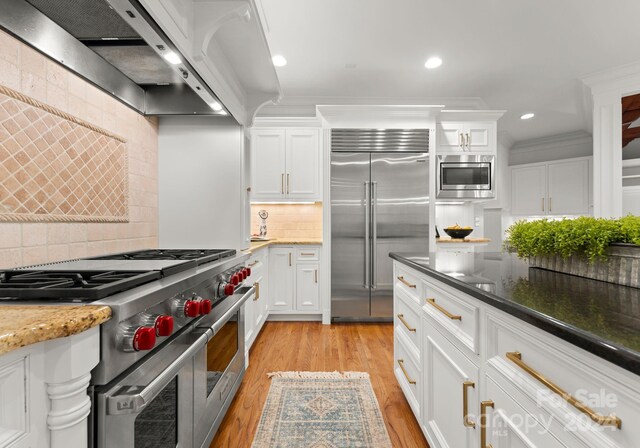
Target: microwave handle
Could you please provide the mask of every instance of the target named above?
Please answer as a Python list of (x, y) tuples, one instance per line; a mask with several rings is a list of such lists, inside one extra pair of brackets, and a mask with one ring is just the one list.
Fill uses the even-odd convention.
[(173, 379), (184, 366), (188, 362), (205, 346), (211, 336), (210, 332), (208, 331), (199, 336), (184, 352), (159, 375), (145, 387), (140, 391), (136, 393), (127, 393), (107, 397), (107, 414), (111, 415), (128, 414), (135, 414), (141, 412)]

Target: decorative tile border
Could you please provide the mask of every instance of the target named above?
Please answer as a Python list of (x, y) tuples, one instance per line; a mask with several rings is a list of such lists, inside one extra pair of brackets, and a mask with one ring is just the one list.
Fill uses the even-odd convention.
[(128, 222), (128, 168), (126, 140), (103, 129), (4, 86), (0, 86), (0, 222)]

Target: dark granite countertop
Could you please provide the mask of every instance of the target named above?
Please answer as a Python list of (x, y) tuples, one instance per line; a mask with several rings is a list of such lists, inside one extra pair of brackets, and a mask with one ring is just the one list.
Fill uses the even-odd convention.
[(444, 252), (428, 255), (405, 253), (391, 253), (390, 257), (402, 263), (571, 343), (634, 373), (640, 375), (640, 289), (628, 287), (530, 267), (526, 261), (518, 259), (515, 255), (485, 252)]

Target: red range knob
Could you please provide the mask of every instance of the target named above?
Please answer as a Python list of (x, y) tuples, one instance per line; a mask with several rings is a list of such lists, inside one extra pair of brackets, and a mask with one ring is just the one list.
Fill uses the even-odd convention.
[(152, 327), (140, 327), (135, 331), (133, 339), (133, 346), (134, 350), (138, 351), (143, 350), (149, 350), (153, 348), (155, 344), (156, 340), (156, 329)]
[(193, 300), (187, 300), (184, 306), (184, 315), (187, 317), (198, 317), (201, 313), (200, 309), (200, 305), (199, 301)]
[(247, 278), (245, 277), (247, 277), (245, 272), (244, 269), (237, 271), (237, 274), (242, 282), (243, 281)]
[(233, 286), (237, 286), (240, 282), (240, 278), (237, 273), (236, 273), (232, 275), (229, 281)]
[(156, 319), (155, 324), (156, 336), (168, 336), (173, 333), (174, 325), (174, 321), (173, 317), (169, 316), (162, 315)]
[(204, 299), (200, 301), (200, 313), (203, 315), (209, 314), (211, 312), (212, 308), (212, 304), (211, 300), (205, 299)]
[(233, 295), (235, 291), (235, 286), (232, 284), (229, 283), (225, 285), (224, 290), (224, 294), (227, 296)]
[(244, 269), (246, 271), (247, 277), (250, 276), (251, 276), (251, 269), (252, 268), (248, 267)]

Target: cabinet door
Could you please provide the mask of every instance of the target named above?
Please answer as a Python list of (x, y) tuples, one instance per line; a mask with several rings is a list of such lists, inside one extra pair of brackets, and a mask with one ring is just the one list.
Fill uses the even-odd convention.
[(463, 152), (463, 145), (462, 136), (465, 131), (465, 123), (461, 122), (443, 122), (437, 124), (437, 144), (439, 152)]
[(295, 307), (294, 302), (294, 289), (293, 248), (271, 248), (269, 264), (270, 290), (270, 310), (277, 311), (293, 311)]
[[(285, 152), (285, 130), (263, 129), (254, 129), (252, 133), (251, 146), (252, 186), (252, 199), (282, 199), (284, 196), (286, 171)], [(224, 167), (219, 167), (219, 169), (224, 169)]]
[(255, 279), (254, 284), (257, 290), (251, 304), (252, 309), (251, 324), (253, 328), (252, 341), (251, 339), (252, 344), (259, 332), (261, 328), (264, 318), (264, 309), (263, 305), (265, 298), (263, 295), (263, 281), (264, 277), (261, 275)]
[(511, 168), (512, 202), (511, 209), (512, 215), (542, 215), (547, 213), (546, 186), (546, 165), (535, 165), (537, 166), (515, 167)]
[(318, 286), (319, 266), (317, 263), (298, 263), (296, 269), (296, 303), (298, 311), (312, 311), (319, 310), (319, 290)]
[(497, 136), (496, 123), (489, 122), (485, 123), (479, 122), (481, 123), (468, 123), (465, 130), (467, 150), (479, 152), (495, 152), (497, 148), (496, 140)]
[[(436, 322), (425, 316), (422, 321), (425, 329), (425, 337), (423, 343), (423, 379), (424, 386), (423, 413), (424, 423), (433, 439), (434, 447), (474, 448), (478, 446), (477, 438), (478, 430), (473, 428), (478, 426), (476, 419), (478, 405), (478, 368), (469, 360), (435, 328)], [(464, 412), (464, 402), (463, 397), (466, 392), (467, 398), (466, 418)]]
[(254, 322), (254, 304), (252, 300), (248, 300), (243, 304), (244, 312), (244, 317), (245, 321), (244, 325), (245, 331), (245, 350), (249, 349), (253, 340), (255, 327)]
[(314, 129), (309, 131), (304, 129), (298, 130), (286, 130), (286, 170), (285, 189), (287, 198), (315, 200), (320, 198), (320, 170), (319, 131)]
[(548, 164), (548, 210), (550, 214), (559, 215), (571, 214), (576, 215), (589, 215), (589, 159), (582, 159), (575, 161), (556, 162)]

